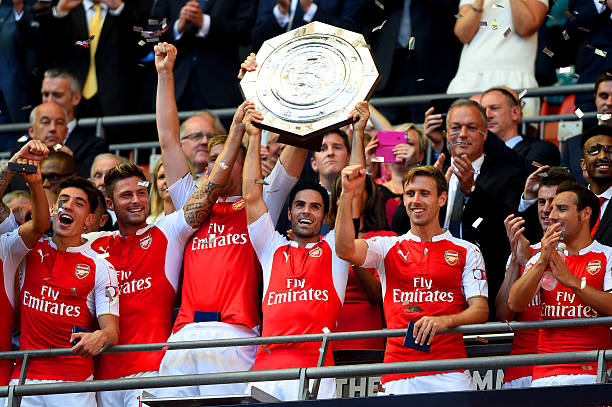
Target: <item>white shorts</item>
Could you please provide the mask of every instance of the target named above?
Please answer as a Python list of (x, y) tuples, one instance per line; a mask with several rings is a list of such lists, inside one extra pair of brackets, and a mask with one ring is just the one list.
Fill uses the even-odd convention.
[[(260, 389), (282, 401), (294, 401), (299, 399), (299, 380), (282, 380), (280, 381), (253, 382), (248, 385), (248, 387), (245, 393), (250, 394), (250, 387), (256, 387)], [(336, 381), (332, 378), (323, 378), (321, 381), (317, 397), (317, 399), (327, 399), (336, 398)], [(311, 391), (315, 380), (309, 380), (310, 389)]]
[(534, 387), (559, 386), (566, 385), (595, 384), (596, 382), (596, 375), (584, 374), (577, 374), (575, 375), (562, 375), (550, 376), (537, 379), (533, 380), (531, 386)]
[[(160, 364), (159, 376), (182, 375), (242, 371), (248, 371), (252, 368), (257, 350), (257, 346), (240, 346), (238, 347), (228, 347), (176, 350), (167, 350)], [(186, 325), (181, 330), (170, 336), (167, 342), (173, 342), (258, 337), (258, 332), (241, 325), (236, 325), (219, 322), (199, 322)], [(160, 397), (184, 397), (202, 395), (235, 394), (244, 394), (248, 383), (231, 383), (227, 384), (208, 385), (151, 389), (154, 395)]]
[[(99, 407), (140, 407), (140, 397), (142, 393), (142, 389), (131, 389), (129, 390), (105, 391), (96, 393), (97, 402)], [(131, 378), (154, 377), (158, 376), (158, 371), (152, 372), (142, 372), (126, 376), (121, 378)], [(145, 390), (150, 392), (150, 390), (146, 389)]]
[[(95, 407), (97, 406), (94, 392), (88, 392), (86, 393), (78, 393), (58, 394), (31, 396), (22, 397), (21, 403), (21, 407), (66, 407), (70, 406), (85, 407)], [(67, 382), (60, 380), (48, 380), (26, 379), (25, 384), (58, 383)], [(19, 381), (18, 379), (11, 379), (9, 385), (17, 385)], [(92, 380), (94, 377), (91, 377), (85, 380)]]
[(469, 391), (474, 390), (471, 376), (466, 372), (455, 372), (413, 377), (411, 378), (400, 379), (388, 382), (382, 385), (385, 391), (375, 393), (379, 396), (399, 394), (406, 394), (427, 393), (438, 392), (461, 391)]
[(532, 386), (531, 384), (532, 382), (532, 376), (526, 376), (524, 377), (519, 378), (503, 383), (502, 385), (502, 389), (524, 388), (528, 388)]

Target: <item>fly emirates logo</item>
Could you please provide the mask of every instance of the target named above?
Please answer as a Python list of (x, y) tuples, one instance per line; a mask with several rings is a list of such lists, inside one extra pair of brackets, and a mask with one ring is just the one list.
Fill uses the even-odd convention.
[(141, 279), (131, 279), (132, 271), (117, 271), (117, 277), (119, 284), (119, 290), (120, 294), (130, 294), (134, 293), (138, 291), (146, 290), (150, 288), (152, 284), (151, 282), (152, 278), (151, 276)]
[(305, 287), (306, 279), (286, 279), (286, 287), (287, 291), (279, 292), (269, 290), (267, 297), (267, 305), (273, 305), (296, 302), (317, 301), (328, 301), (329, 297), (328, 290), (323, 290), (310, 288), (306, 289)]
[(26, 290), (23, 294), (23, 305), (30, 308), (43, 312), (55, 315), (74, 317), (79, 317), (81, 313), (79, 306), (68, 305), (62, 302), (58, 302), (59, 295), (60, 291), (44, 285), (41, 288), (40, 298)]
[(562, 291), (556, 291), (556, 300), (557, 304), (548, 304), (542, 300), (542, 317), (560, 318), (569, 317), (574, 317), (579, 318), (584, 317), (588, 318), (597, 317), (598, 313), (592, 307), (582, 304), (573, 305), (576, 298), (576, 294)]
[(191, 251), (205, 249), (209, 249), (217, 247), (221, 247), (233, 244), (236, 245), (245, 245), (248, 241), (247, 233), (237, 234), (227, 233), (223, 235), (226, 225), (221, 224), (211, 223), (208, 228), (208, 238), (202, 238), (194, 237), (191, 246)]
[(454, 298), (453, 292), (448, 292), (436, 290), (432, 291), (433, 280), (422, 277), (415, 277), (413, 280), (414, 291), (403, 291), (397, 288), (393, 289), (393, 302), (406, 304), (413, 303), (422, 303), (427, 302), (431, 303), (436, 302), (453, 302)]

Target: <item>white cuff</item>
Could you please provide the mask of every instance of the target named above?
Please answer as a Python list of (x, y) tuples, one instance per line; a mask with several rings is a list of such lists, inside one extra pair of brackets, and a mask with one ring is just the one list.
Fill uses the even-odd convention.
[(278, 4), (273, 8), (273, 13), (276, 20), (280, 27), (287, 27), (285, 26), (289, 23), (290, 17), (289, 19), (289, 14), (282, 14), (279, 9)]
[(197, 36), (204, 38), (206, 38), (209, 32), (211, 23), (211, 19), (210, 15), (206, 14), (203, 14), (203, 24), (199, 31), (198, 30)]
[(174, 39), (175, 41), (179, 40), (182, 36), (183, 34), (178, 32), (178, 24), (179, 20), (177, 19), (175, 22), (174, 27), (173, 25)]
[(526, 210), (537, 201), (537, 197), (536, 199), (529, 200), (525, 200), (523, 197), (523, 195), (521, 195), (521, 197), (518, 209), (519, 212), (523, 212)]
[(65, 17), (70, 13), (66, 12), (59, 12), (56, 7), (53, 7), (52, 10), (52, 15), (57, 18), (61, 18)]
[(108, 10), (109, 14), (113, 16), (117, 16), (120, 15), (123, 10), (125, 6), (125, 4), (123, 1), (120, 6), (113, 10), (109, 8)]
[(600, 0), (593, 0), (594, 4), (595, 7), (598, 13), (599, 14), (603, 13), (607, 7), (607, 5), (606, 4), (602, 4), (598, 1)]
[(308, 10), (304, 13), (303, 20), (308, 23), (312, 21), (318, 9), (318, 7), (316, 3), (311, 3), (311, 4)]

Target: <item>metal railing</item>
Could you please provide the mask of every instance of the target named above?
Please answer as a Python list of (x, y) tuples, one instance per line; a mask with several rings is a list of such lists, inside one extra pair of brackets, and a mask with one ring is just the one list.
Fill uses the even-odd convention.
[[(306, 342), (322, 342), (321, 353), (316, 367), (284, 369), (265, 371), (219, 373), (172, 376), (39, 384), (24, 384), (30, 358), (67, 356), (72, 354), (69, 348), (21, 351), (0, 352), (0, 359), (24, 359), (18, 385), (0, 386), (0, 397), (9, 397), (9, 406), (18, 406), (20, 396), (116, 390), (252, 382), (276, 380), (300, 380), (300, 399), (316, 398), (319, 380), (326, 378), (354, 377), (381, 374), (425, 372), (549, 364), (597, 362), (597, 383), (607, 382), (607, 361), (612, 360), (612, 350), (606, 350), (503, 356), (388, 363), (382, 363), (327, 367), (322, 366), (330, 342), (334, 340), (398, 337), (404, 337), (407, 333), (406, 329), (368, 331), (248, 338), (124, 345), (113, 346), (103, 353), (111, 353), (208, 348)], [(489, 333), (510, 332), (529, 329), (580, 327), (598, 325), (612, 325), (612, 317), (524, 322), (506, 322), (466, 325), (444, 330), (438, 334), (460, 333), (485, 335)], [(310, 379), (315, 380), (312, 394), (308, 393)]]

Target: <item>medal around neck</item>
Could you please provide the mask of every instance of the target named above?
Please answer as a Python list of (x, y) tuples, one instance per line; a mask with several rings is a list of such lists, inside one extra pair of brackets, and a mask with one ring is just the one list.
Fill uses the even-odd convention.
[(257, 109), (264, 117), (263, 123), (256, 125), (263, 129), (280, 134), (279, 141), (284, 143), (306, 148), (319, 149), (324, 134), (352, 122), (348, 117), (358, 101), (369, 99), (381, 79), (370, 48), (363, 35), (319, 22), (313, 22), (268, 40), (264, 42), (257, 55), (258, 66), (255, 71), (247, 72), (240, 84), (240, 89), (245, 99), (253, 101)]

